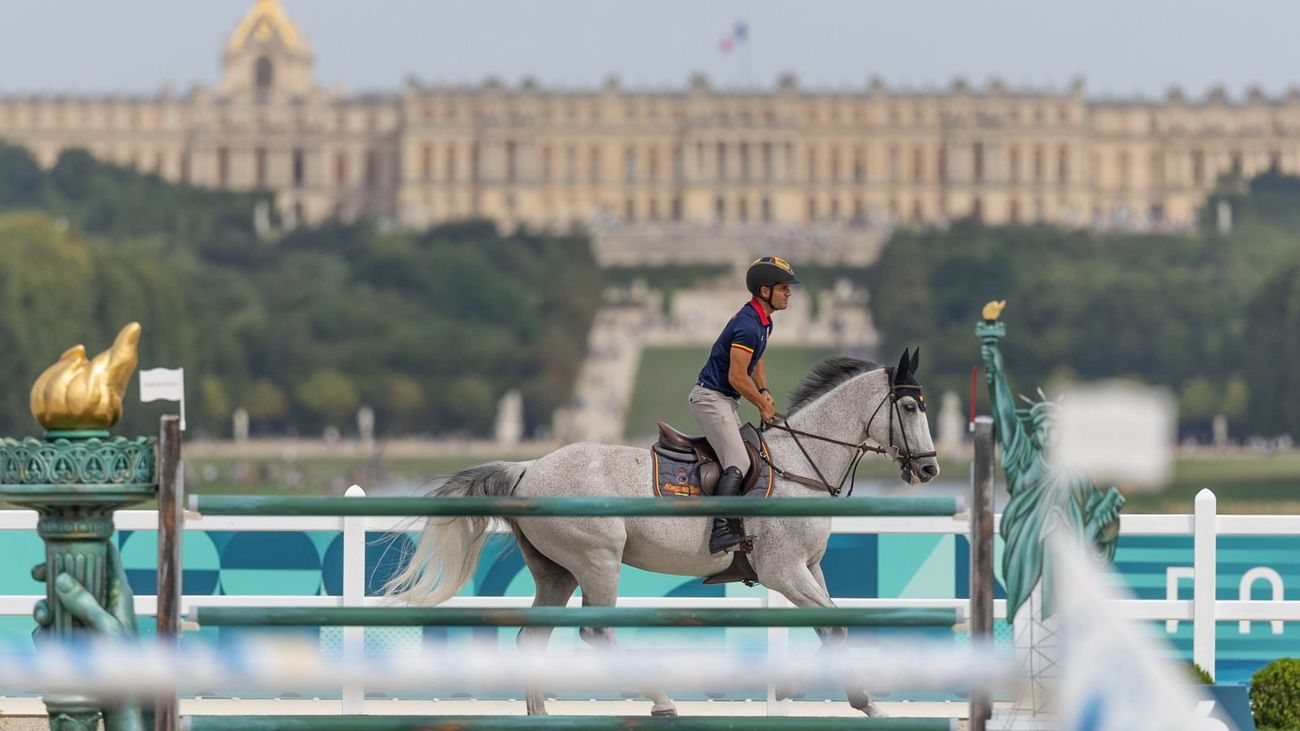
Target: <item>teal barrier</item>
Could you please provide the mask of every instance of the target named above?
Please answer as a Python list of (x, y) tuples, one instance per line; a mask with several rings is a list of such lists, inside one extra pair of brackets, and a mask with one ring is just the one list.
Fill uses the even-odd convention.
[(217, 516), (253, 515), (310, 516), (455, 516), (478, 517), (632, 517), (655, 516), (668, 517), (729, 515), (743, 517), (857, 517), (955, 516), (962, 511), (961, 500), (952, 496), (917, 497), (909, 496), (887, 496), (831, 499), (801, 498), (774, 498), (758, 499), (703, 497), (691, 499), (562, 497), (533, 498), (513, 497), (378, 497), (356, 498), (321, 496), (269, 496), (200, 495), (191, 497), (191, 508), (201, 514)]
[(356, 608), (346, 607), (318, 608), (255, 608), (199, 607), (192, 616), (200, 626), (445, 626), (651, 627), (808, 627), (831, 626), (873, 627), (952, 627), (962, 621), (962, 613), (952, 608), (918, 609), (902, 608), (732, 608), (686, 609), (663, 608), (559, 607), (505, 608), (496, 609), (429, 607)]

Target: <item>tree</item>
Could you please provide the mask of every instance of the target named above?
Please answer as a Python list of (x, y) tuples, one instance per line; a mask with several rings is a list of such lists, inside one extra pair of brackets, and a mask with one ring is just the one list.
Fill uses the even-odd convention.
[(283, 389), (269, 379), (263, 378), (254, 382), (244, 394), (241, 400), (241, 405), (248, 413), (250, 422), (254, 424), (268, 424), (276, 422), (282, 419), (288, 414), (289, 406), (287, 397)]
[(341, 429), (345, 427), (347, 421), (355, 412), (360, 402), (356, 388), (348, 377), (338, 370), (326, 368), (316, 371), (296, 389), (295, 396), (298, 403), (329, 426)]

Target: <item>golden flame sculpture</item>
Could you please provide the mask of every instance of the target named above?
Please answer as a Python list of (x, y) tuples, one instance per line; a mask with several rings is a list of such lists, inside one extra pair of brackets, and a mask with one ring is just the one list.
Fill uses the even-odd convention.
[(30, 407), (35, 418), (47, 430), (97, 430), (108, 429), (117, 423), (122, 415), (124, 394), (130, 378), (138, 363), (137, 346), (141, 332), (140, 323), (133, 322), (126, 325), (118, 334), (112, 346), (88, 361), (84, 345), (77, 345), (64, 352), (57, 362), (45, 370), (33, 385), (30, 396)]
[(990, 301), (984, 305), (982, 314), (985, 321), (992, 322), (998, 320), (1006, 304), (1005, 300), (1000, 301)]

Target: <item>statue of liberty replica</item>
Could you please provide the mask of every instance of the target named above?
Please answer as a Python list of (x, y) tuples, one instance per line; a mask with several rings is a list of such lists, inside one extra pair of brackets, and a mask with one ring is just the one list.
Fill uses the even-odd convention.
[(1046, 454), (1052, 445), (1059, 405), (1042, 396), (1036, 401), (1021, 397), (1025, 404), (1019, 408), (1006, 374), (999, 342), (1006, 334), (1005, 323), (998, 321), (1005, 302), (991, 302), (984, 307), (983, 320), (976, 325), (994, 422), (994, 432), (1010, 498), (1001, 518), (1000, 531), (1004, 541), (1002, 568), (1007, 597), (1008, 620), (1012, 625), (1015, 645), (1029, 683), (1009, 713), (995, 715), (988, 729), (1053, 729), (1046, 689), (1056, 677), (1058, 630), (1051, 618), (1052, 568), (1046, 542), (1054, 531), (1075, 531), (1102, 559), (1113, 561), (1119, 530), (1119, 513), (1125, 499), (1114, 486), (1104, 493), (1086, 474), (1064, 472), (1053, 467)]

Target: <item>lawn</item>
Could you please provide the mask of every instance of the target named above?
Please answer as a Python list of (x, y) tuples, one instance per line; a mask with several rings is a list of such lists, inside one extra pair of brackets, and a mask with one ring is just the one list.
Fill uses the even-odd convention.
[[(687, 397), (708, 354), (708, 346), (646, 348), (642, 356), (624, 429), (625, 435), (632, 439), (653, 435), (656, 421), (664, 420), (688, 432), (698, 433), (699, 429), (689, 411)], [(767, 378), (776, 400), (778, 410), (785, 409), (785, 394), (799, 383), (814, 364), (833, 353), (828, 348), (772, 347), (763, 355)], [(757, 409), (744, 402), (741, 412), (741, 419), (758, 423)]]

